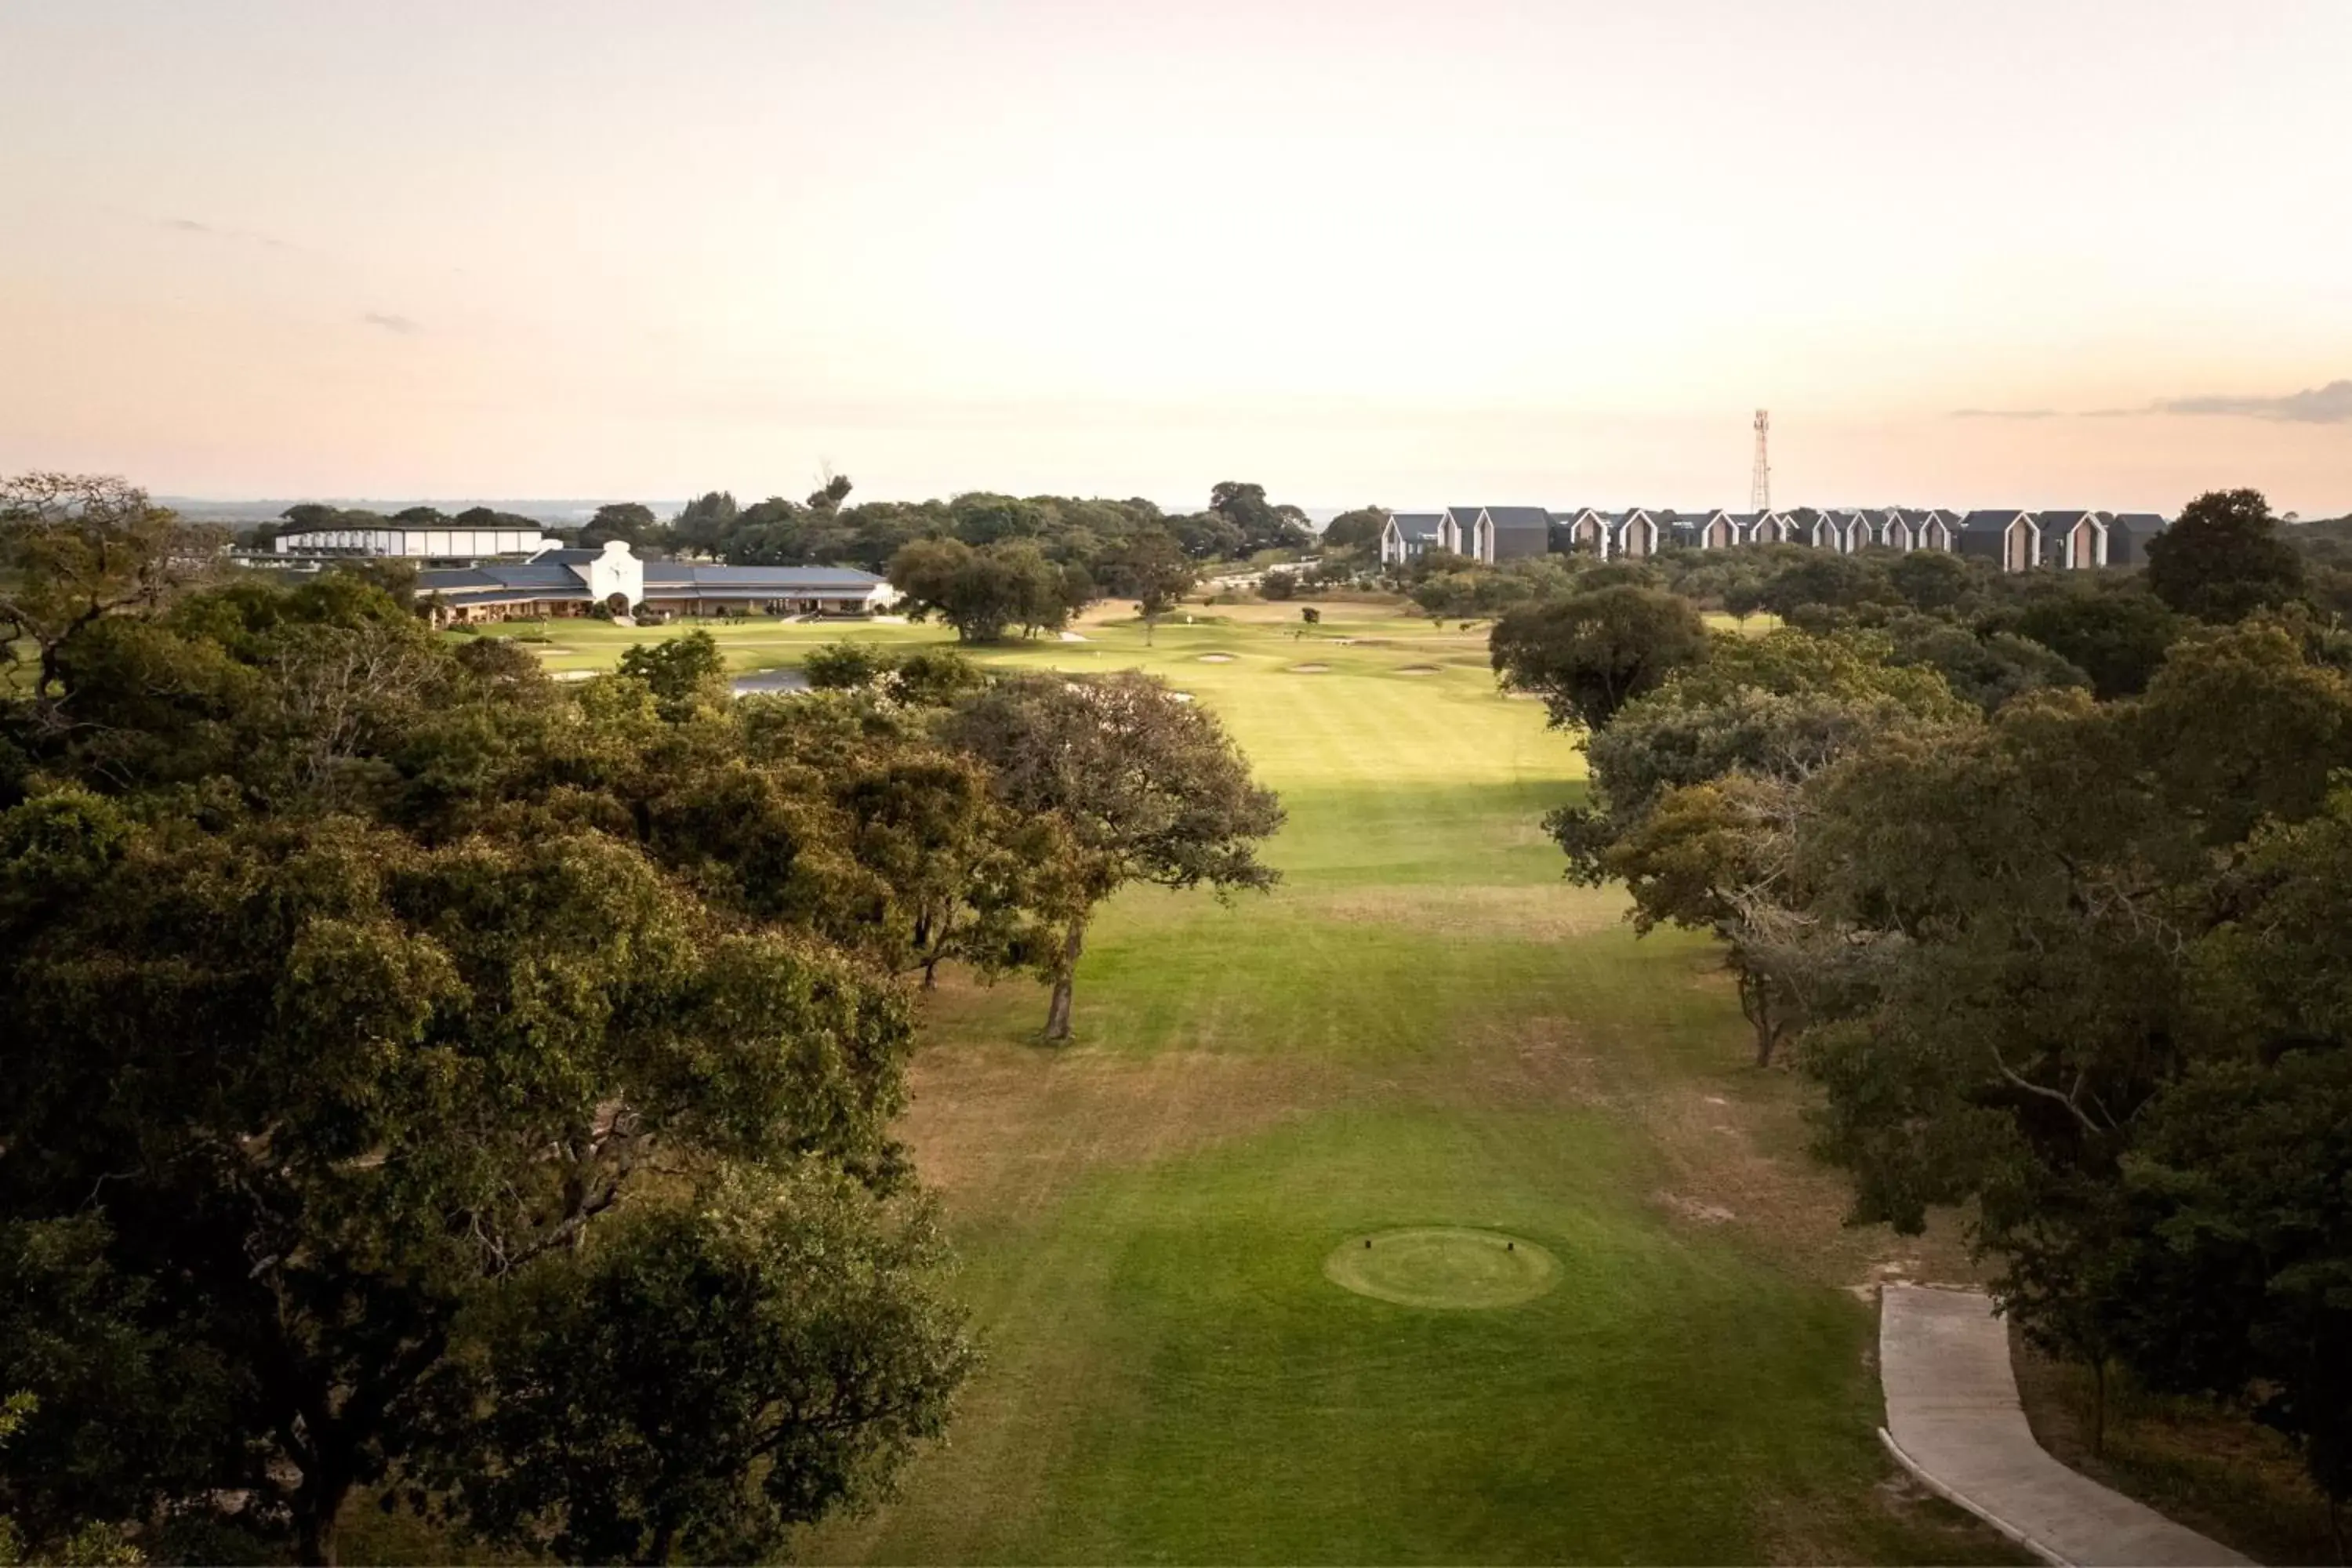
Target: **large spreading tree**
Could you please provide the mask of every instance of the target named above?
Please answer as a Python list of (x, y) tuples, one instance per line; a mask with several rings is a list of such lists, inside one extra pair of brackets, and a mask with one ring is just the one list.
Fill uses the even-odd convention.
[(1282, 814), (1276, 796), (1253, 781), (1244, 758), (1215, 718), (1150, 675), (1129, 671), (1089, 679), (1053, 674), (1004, 677), (951, 715), (947, 736), (991, 767), (1001, 798), (1018, 812), (1051, 816), (1067, 836), (1057, 919), (1059, 938), (1041, 959), (1053, 988), (1045, 1036), (1057, 1041), (1070, 1035), (1075, 975), (1094, 908), (1122, 886), (1138, 880), (1180, 889), (1207, 884), (1219, 890), (1271, 888), (1279, 874), (1257, 859), (1256, 844), (1280, 827)]

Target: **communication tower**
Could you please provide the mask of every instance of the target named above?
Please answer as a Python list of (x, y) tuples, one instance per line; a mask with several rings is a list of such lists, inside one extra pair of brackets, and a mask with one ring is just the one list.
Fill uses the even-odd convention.
[(1760, 409), (1754, 414), (1753, 427), (1755, 439), (1751, 481), (1750, 510), (1760, 513), (1770, 509), (1769, 489), (1770, 472), (1768, 449), (1769, 411)]

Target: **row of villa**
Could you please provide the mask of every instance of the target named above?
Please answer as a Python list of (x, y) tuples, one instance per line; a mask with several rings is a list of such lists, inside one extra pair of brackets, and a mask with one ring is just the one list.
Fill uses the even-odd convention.
[(1612, 558), (1643, 559), (1668, 548), (1721, 549), (1758, 543), (1793, 543), (1848, 553), (1872, 549), (1942, 551), (1996, 562), (2004, 572), (2042, 567), (2074, 570), (2144, 564), (2146, 542), (2167, 526), (2157, 513), (2081, 510), (1860, 509), (1690, 512), (1637, 508), (1617, 512), (1512, 507), (1451, 507), (1441, 512), (1390, 514), (1380, 541), (1382, 564), (1402, 564), (1436, 550), (1490, 564), (1570, 550)]

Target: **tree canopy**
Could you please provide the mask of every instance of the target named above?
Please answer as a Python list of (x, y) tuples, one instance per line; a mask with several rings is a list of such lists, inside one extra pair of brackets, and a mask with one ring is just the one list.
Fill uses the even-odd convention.
[(1601, 731), (1625, 704), (1660, 684), (1673, 670), (1703, 656), (1708, 637), (1696, 609), (1681, 597), (1652, 588), (1619, 584), (1544, 600), (1505, 614), (1490, 637), (1493, 667), (1506, 687), (1542, 697), (1553, 725)]
[(2179, 519), (2147, 543), (2147, 582), (2157, 596), (2177, 612), (2207, 620), (2234, 621), (2263, 607), (2284, 604), (2297, 596), (2305, 580), (2302, 556), (2282, 537), (2264, 496), (2251, 489), (2202, 494), (2184, 508)]
[[(960, 1314), (940, 1292), (929, 1222), (891, 1130), (913, 1023), (893, 975), (941, 952), (1018, 963), (1037, 826), (999, 805), (980, 766), (926, 737), (927, 721), (866, 692), (731, 701), (707, 638), (633, 653), (622, 673), (561, 687), (511, 643), (435, 637), (404, 605), (359, 577), (331, 573), (290, 589), (251, 577), (184, 593), (110, 552), (94, 600), (87, 550), (31, 533), (45, 525), (79, 539), (94, 518), (22, 517), (25, 603), (53, 605), (51, 677), (0, 698), (0, 984), (13, 1009), (0, 1048), (1, 1387), (34, 1397), (0, 1463), (0, 1510), (47, 1542), (89, 1519), (130, 1523), (162, 1555), (333, 1559), (337, 1518), (355, 1487), (399, 1488), (470, 1535), (603, 1560), (778, 1551), (792, 1523), (873, 1497), (910, 1446), (937, 1432), (969, 1356)], [(141, 495), (83, 487), (128, 522), (104, 541), (175, 539)], [(649, 1312), (716, 1281), (703, 1317), (655, 1328)], [(682, 1373), (683, 1358), (736, 1372), (722, 1399)], [(636, 1380), (593, 1377), (625, 1351)]]
[(1179, 889), (1206, 883), (1219, 890), (1269, 888), (1279, 875), (1256, 858), (1256, 843), (1277, 830), (1283, 818), (1276, 796), (1252, 782), (1245, 760), (1213, 714), (1174, 694), (1156, 677), (1128, 671), (1087, 680), (1052, 674), (1002, 679), (951, 716), (948, 738), (990, 765), (1000, 798), (1018, 812), (1052, 816), (1067, 832), (1058, 943), (1046, 966), (1054, 986), (1045, 1033), (1053, 1040), (1069, 1036), (1075, 973), (1091, 910), (1123, 884), (1140, 880)]

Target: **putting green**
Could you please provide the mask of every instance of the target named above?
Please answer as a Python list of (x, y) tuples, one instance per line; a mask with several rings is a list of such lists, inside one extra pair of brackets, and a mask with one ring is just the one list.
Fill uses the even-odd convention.
[(1336, 1284), (1359, 1294), (1405, 1306), (1448, 1309), (1493, 1309), (1518, 1304), (1548, 1293), (1559, 1283), (1562, 1270), (1557, 1257), (1533, 1242), (1493, 1231), (1454, 1227), (1418, 1227), (1386, 1231), (1350, 1239), (1327, 1256), (1323, 1273)]

